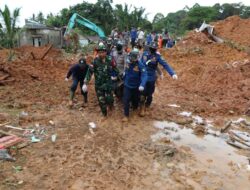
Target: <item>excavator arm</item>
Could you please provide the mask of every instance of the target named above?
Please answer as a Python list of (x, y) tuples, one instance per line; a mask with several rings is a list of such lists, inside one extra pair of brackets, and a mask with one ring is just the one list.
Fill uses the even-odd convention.
[(64, 37), (69, 34), (72, 29), (74, 26), (76, 22), (88, 28), (93, 31), (94, 31), (98, 34), (100, 38), (105, 38), (105, 34), (103, 30), (99, 27), (90, 21), (88, 20), (76, 13), (74, 13), (71, 17), (67, 26), (66, 30), (64, 34)]

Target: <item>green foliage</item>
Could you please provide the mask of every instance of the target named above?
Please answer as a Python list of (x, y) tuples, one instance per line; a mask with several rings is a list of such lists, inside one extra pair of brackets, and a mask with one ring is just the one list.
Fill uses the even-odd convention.
[[(123, 4), (125, 5), (118, 4), (112, 7), (112, 0), (99, 0), (94, 4), (84, 1), (81, 3), (71, 7), (69, 9), (65, 8), (61, 10), (59, 14), (55, 15), (50, 13), (45, 20), (45, 24), (49, 26), (58, 27), (62, 27), (67, 25), (70, 18), (74, 13), (78, 13), (78, 14), (94, 23), (98, 26), (102, 28), (106, 34), (109, 34), (113, 28), (118, 27), (119, 31), (126, 29), (128, 29), (133, 26), (137, 27), (141, 27), (148, 30), (152, 30), (152, 24), (146, 19), (145, 9), (141, 7), (140, 8), (132, 7), (132, 5)], [(85, 34), (95, 34), (94, 32), (81, 25), (76, 24), (75, 27), (78, 27)], [(43, 15), (37, 15), (35, 18), (37, 20)]]
[(42, 24), (45, 24), (46, 19), (45, 18), (42, 12), (39, 12), (37, 16), (36, 16), (34, 13), (30, 19)]
[(183, 27), (189, 30), (196, 28), (197, 28), (201, 25), (203, 21), (207, 21), (205, 22), (208, 23), (212, 21), (216, 20), (217, 16), (217, 12), (214, 8), (210, 7), (205, 7), (197, 6), (189, 10), (188, 14), (187, 12), (187, 17), (182, 20), (182, 23)]
[(20, 14), (20, 8), (16, 8), (13, 12), (13, 14), (12, 15), (7, 5), (6, 4), (4, 10), (1, 10), (0, 8), (0, 15), (3, 19), (3, 20), (5, 27), (5, 31), (2, 26), (1, 24), (0, 31), (0, 46), (7, 48), (9, 48), (9, 50), (8, 61), (12, 61), (12, 60), (14, 56), (14, 51), (11, 49), (16, 45), (17, 41), (17, 36), (18, 30), (16, 27), (16, 22)]
[[(192, 7), (190, 8), (186, 6), (184, 9), (176, 12), (170, 13), (165, 17), (163, 13), (156, 13), (152, 22), (148, 21), (145, 8), (141, 7), (138, 8), (127, 4), (117, 4), (113, 6), (113, 0), (97, 0), (97, 3), (90, 3), (84, 0), (83, 2), (71, 7), (62, 9), (57, 15), (50, 14), (45, 17), (41, 12), (33, 16), (35, 20), (41, 23), (44, 23), (49, 26), (56, 27), (60, 27), (67, 26), (70, 18), (74, 13), (78, 13), (80, 15), (94, 23), (98, 26), (103, 29), (106, 34), (110, 34), (111, 30), (116, 27), (121, 31), (126, 29), (130, 29), (132, 26), (136, 27), (140, 27), (147, 31), (151, 31), (153, 30), (157, 32), (168, 31), (172, 35), (182, 35), (189, 30), (199, 27), (204, 21), (208, 22), (224, 19), (233, 15), (238, 15), (244, 18), (250, 18), (250, 7), (246, 6), (241, 3), (231, 3), (233, 4), (226, 3), (222, 5), (218, 3), (213, 6), (201, 6), (197, 3)], [(83, 34), (91, 35), (95, 35), (95, 33), (84, 26), (76, 24), (75, 27), (80, 29)], [(0, 38), (3, 34), (3, 31), (0, 26)], [(0, 42), (0, 46), (7, 41), (4, 42)]]
[(152, 25), (153, 23), (153, 31), (160, 32), (165, 28), (164, 15), (161, 13), (157, 13), (154, 17), (153, 21)]
[(0, 15), (3, 19), (4, 24), (5, 26), (5, 30), (1, 29), (1, 33), (0, 31), (2, 37), (0, 42), (1, 46), (8, 48), (13, 48), (16, 43), (16, 36), (17, 32), (16, 23), (17, 19), (19, 16), (20, 8), (15, 9), (12, 15), (7, 5), (6, 4), (4, 10), (1, 10), (0, 8)]
[(153, 22), (153, 29), (157, 31), (167, 30), (170, 34), (175, 35), (183, 35), (186, 31), (191, 30), (195, 28), (197, 28), (205, 21), (208, 23), (212, 21), (214, 21), (224, 19), (230, 16), (237, 15), (238, 15), (243, 18), (250, 18), (250, 7), (244, 5), (240, 3), (234, 3), (230, 4), (226, 3), (221, 5), (218, 3), (213, 6), (209, 7), (210, 6), (200, 6), (200, 5), (196, 3), (193, 7), (190, 8), (186, 6), (183, 10), (178, 11), (174, 13), (169, 13), (166, 17), (162, 18), (162, 16), (157, 13)]
[(231, 4), (227, 3), (222, 5), (221, 4), (219, 18), (220, 19), (222, 20), (230, 16), (235, 15), (240, 15), (241, 10), (242, 8), (242, 4), (240, 3), (235, 3)]
[(241, 13), (240, 11), (240, 16), (243, 18), (250, 18), (250, 5), (249, 7), (247, 6), (242, 6)]

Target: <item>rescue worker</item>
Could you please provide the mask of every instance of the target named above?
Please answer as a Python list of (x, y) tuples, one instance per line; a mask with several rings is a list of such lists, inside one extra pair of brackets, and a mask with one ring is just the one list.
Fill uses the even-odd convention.
[(161, 35), (159, 35), (158, 42), (158, 47), (161, 49), (162, 48), (163, 40)]
[(147, 46), (150, 45), (153, 40), (152, 38), (152, 34), (150, 33), (149, 32), (146, 36), (146, 44)]
[(130, 33), (131, 43), (132, 49), (133, 49), (136, 43), (137, 35), (137, 31), (133, 26)]
[(139, 59), (139, 50), (137, 49), (133, 49), (130, 53), (127, 60), (126, 65), (125, 71), (124, 86), (124, 93), (123, 97), (124, 105), (124, 115), (123, 122), (127, 122), (128, 120), (129, 114), (130, 102), (132, 103), (132, 107), (135, 111), (137, 109), (140, 101), (140, 94), (144, 89), (147, 81), (147, 77), (146, 68)]
[(87, 73), (89, 67), (86, 63), (86, 61), (84, 58), (80, 58), (82, 59), (79, 59), (78, 63), (73, 65), (69, 70), (66, 76), (65, 81), (68, 81), (71, 75), (72, 75), (72, 78), (73, 82), (70, 89), (70, 99), (69, 106), (73, 106), (73, 101), (75, 94), (76, 88), (77, 90), (78, 83), (80, 83), (81, 94), (83, 95), (84, 99), (84, 103), (87, 103), (88, 100), (87, 97), (88, 92), (87, 91), (85, 92), (82, 91), (82, 87), (84, 83), (84, 79)]
[(143, 64), (146, 66), (147, 74), (147, 80), (146, 87), (141, 97), (141, 106), (140, 115), (142, 116), (146, 115), (145, 114), (146, 109), (150, 107), (151, 104), (153, 99), (153, 95), (155, 88), (155, 84), (157, 77), (156, 73), (158, 64), (161, 64), (163, 67), (169, 74), (172, 78), (176, 80), (178, 78), (174, 71), (168, 64), (161, 56), (157, 51), (158, 45), (157, 47), (157, 42), (152, 42), (148, 50), (143, 53), (142, 60)]
[(94, 74), (95, 80), (95, 89), (101, 111), (104, 117), (106, 117), (108, 113), (107, 108), (109, 108), (109, 111), (112, 111), (114, 102), (112, 88), (112, 77), (111, 75), (114, 70), (118, 73), (119, 73), (115, 66), (112, 65), (112, 61), (110, 56), (107, 56), (107, 50), (104, 44), (100, 42), (97, 49), (98, 55), (94, 60), (92, 65), (88, 70), (88, 71), (84, 80), (84, 84), (82, 88), (84, 92), (87, 92), (87, 85), (91, 78), (92, 74)]
[(124, 45), (127, 46), (128, 46), (129, 42), (129, 39), (130, 33), (126, 27), (125, 29), (122, 33), (124, 41)]
[(167, 46), (168, 41), (169, 39), (169, 35), (167, 30), (163, 33), (162, 37), (163, 35), (163, 39), (162, 44), (163, 48), (166, 48)]
[(138, 35), (137, 39), (138, 37), (138, 41), (137, 42), (139, 46), (143, 47), (144, 45), (144, 38), (145, 34), (143, 30), (140, 28), (138, 28), (137, 37)]
[(119, 41), (116, 46), (111, 53), (112, 59), (112, 60), (116, 66), (119, 71), (118, 79), (113, 81), (114, 88), (114, 92), (117, 98), (120, 99), (122, 98), (123, 92), (123, 75), (125, 67), (125, 63), (127, 58), (127, 54), (125, 50), (123, 50), (123, 44)]

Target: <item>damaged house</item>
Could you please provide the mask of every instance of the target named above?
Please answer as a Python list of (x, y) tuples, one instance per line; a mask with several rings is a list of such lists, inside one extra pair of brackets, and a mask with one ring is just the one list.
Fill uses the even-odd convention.
[(58, 28), (49, 27), (45, 25), (32, 20), (28, 20), (26, 19), (25, 21), (25, 25), (23, 30), (19, 35), (19, 46), (28, 45), (32, 45), (36, 47), (42, 46), (48, 44), (53, 44), (54, 47), (61, 48), (63, 44), (63, 41), (62, 30)]

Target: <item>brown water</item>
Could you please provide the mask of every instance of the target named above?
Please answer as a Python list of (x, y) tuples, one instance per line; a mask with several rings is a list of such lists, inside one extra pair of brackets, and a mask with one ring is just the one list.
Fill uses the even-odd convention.
[[(197, 164), (199, 164), (201, 168), (219, 178), (223, 181), (223, 189), (235, 189), (250, 190), (250, 182), (249, 177), (250, 173), (247, 169), (248, 164), (248, 160), (246, 156), (239, 155), (236, 148), (232, 147), (226, 143), (226, 139), (221, 137), (217, 137), (210, 135), (206, 135), (202, 137), (199, 137), (194, 134), (192, 129), (185, 128), (181, 129), (178, 125), (172, 122), (162, 122), (156, 121), (154, 124), (155, 127), (161, 129), (156, 134), (151, 136), (152, 140), (156, 141), (161, 138), (166, 137), (170, 138), (178, 147), (185, 146), (189, 147), (197, 160)], [(209, 183), (209, 180), (203, 179), (203, 183)]]

